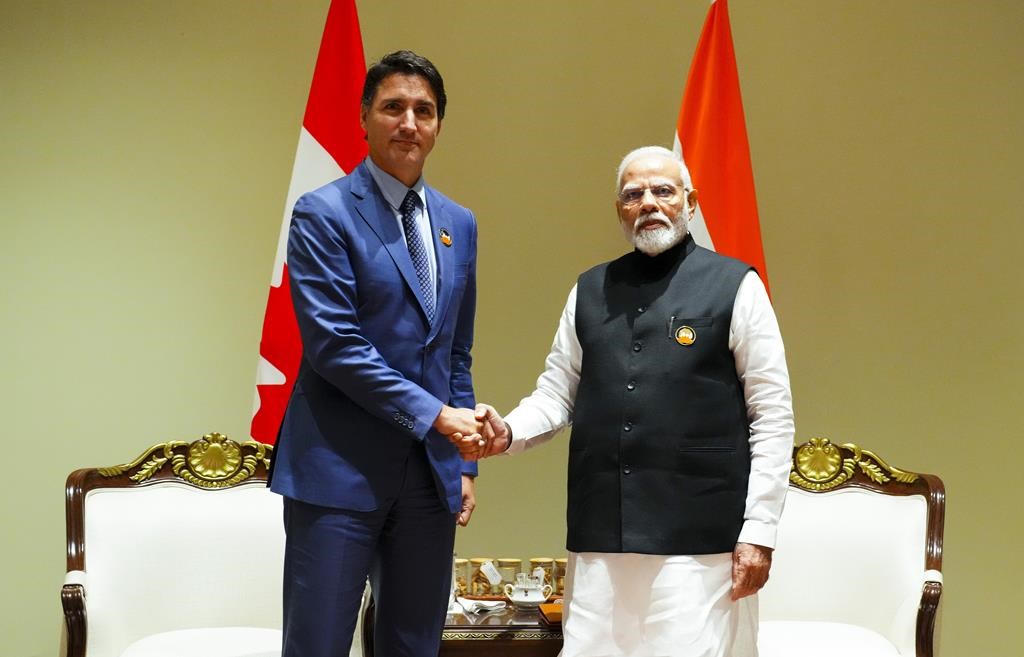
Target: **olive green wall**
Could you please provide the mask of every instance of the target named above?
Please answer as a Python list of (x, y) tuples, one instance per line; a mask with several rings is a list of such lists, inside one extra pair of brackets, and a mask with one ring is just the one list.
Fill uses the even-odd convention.
[[(0, 4), (0, 242), (7, 252), (0, 262), (0, 414), (5, 424), (0, 653), (36, 657), (56, 653), (59, 623), (58, 590), (64, 569), (62, 481), (74, 467), (120, 463), (156, 441), (194, 438), (213, 429), (244, 438), (249, 420), (259, 330), (288, 178), (327, 1), (15, 2)], [(823, 435), (868, 446), (902, 467), (941, 474), (949, 487), (943, 645), (945, 655), (1017, 655), (1008, 638), (1022, 610), (1015, 556), (1024, 534), (1013, 482), (1019, 480), (1014, 438), (1020, 438), (1022, 291), (1016, 260), (1024, 235), (1019, 218), (1024, 80), (1024, 5), (1018, 2), (735, 0), (731, 10), (773, 295), (788, 348), (800, 439)], [(681, 91), (708, 3), (700, 1), (558, 3), (547, 1), (405, 3), (367, 0), (358, 2), (367, 57), (407, 46), (431, 56), (447, 78), (451, 106), (427, 173), (430, 181), (478, 212), (481, 233), (476, 361), (478, 396), (505, 410), (530, 391), (543, 362), (565, 295), (579, 271), (625, 250), (612, 210), (612, 171), (623, 153), (638, 144), (670, 142)], [(565, 440), (544, 449), (483, 467), (477, 515), (457, 541), (461, 555), (561, 555)], [(839, 595), (852, 572), (838, 562), (833, 572), (816, 573), (825, 596)], [(871, 533), (871, 519), (850, 519)]]

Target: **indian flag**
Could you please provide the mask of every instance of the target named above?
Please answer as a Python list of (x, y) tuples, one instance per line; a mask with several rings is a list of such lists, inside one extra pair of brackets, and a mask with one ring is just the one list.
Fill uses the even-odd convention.
[(737, 258), (755, 267), (767, 288), (768, 280), (761, 239), (753, 176), (735, 56), (726, 0), (715, 0), (711, 5), (691, 64), (676, 128), (674, 149), (683, 155), (698, 193), (698, 208), (690, 229), (696, 242), (719, 253)]

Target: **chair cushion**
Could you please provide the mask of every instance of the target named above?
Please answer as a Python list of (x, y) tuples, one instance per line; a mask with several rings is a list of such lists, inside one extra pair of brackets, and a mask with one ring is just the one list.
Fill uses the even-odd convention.
[(866, 489), (850, 488), (822, 493), (811, 493), (790, 487), (779, 526), (769, 582), (758, 595), (761, 621), (793, 621), (848, 624), (869, 629), (886, 638), (903, 654), (913, 654), (915, 646), (916, 615), (924, 579), (927, 532), (927, 501), (920, 495), (897, 496), (880, 494)]
[(758, 647), (759, 657), (819, 657), (824, 654), (833, 657), (900, 657), (900, 653), (894, 645), (880, 634), (862, 627), (840, 623), (804, 621), (762, 621), (759, 626)]
[(157, 634), (199, 627), (281, 627), (282, 568), (285, 539), (282, 517), (282, 498), (258, 481), (223, 490), (202, 490), (177, 482), (161, 482), (134, 488), (104, 488), (90, 491), (85, 498), (86, 598), (88, 623), (87, 654), (91, 657), (116, 657), (135, 642)]
[(282, 634), (280, 630), (275, 629), (244, 627), (221, 627), (180, 630), (150, 635), (133, 643), (122, 653), (120, 657), (281, 657)]

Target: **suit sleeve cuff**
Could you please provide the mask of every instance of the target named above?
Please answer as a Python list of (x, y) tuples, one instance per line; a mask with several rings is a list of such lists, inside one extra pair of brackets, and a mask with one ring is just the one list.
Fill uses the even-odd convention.
[(431, 429), (441, 410), (443, 404), (439, 399), (425, 392), (422, 399), (416, 400), (408, 410), (402, 409), (395, 409), (391, 415), (392, 421), (399, 427), (409, 432), (419, 441), (423, 441)]

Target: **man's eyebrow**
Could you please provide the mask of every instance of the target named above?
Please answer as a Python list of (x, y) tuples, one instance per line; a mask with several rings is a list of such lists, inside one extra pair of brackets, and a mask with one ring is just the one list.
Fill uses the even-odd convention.
[(681, 183), (676, 182), (670, 178), (651, 178), (645, 185), (638, 182), (628, 182), (623, 185), (622, 189), (633, 188), (641, 188), (650, 185), (656, 185), (669, 184), (675, 186), (681, 186)]
[(381, 103), (400, 102), (407, 100), (411, 100), (415, 105), (424, 105), (435, 106), (435, 102), (428, 98), (417, 98), (409, 99), (404, 96), (396, 96), (394, 97), (383, 97), (379, 99)]

